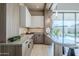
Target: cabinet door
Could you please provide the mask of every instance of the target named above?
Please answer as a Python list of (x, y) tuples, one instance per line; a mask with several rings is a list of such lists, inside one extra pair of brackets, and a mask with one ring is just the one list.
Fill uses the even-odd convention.
[(29, 56), (29, 44), (26, 44), (26, 52), (25, 50), (26, 56)]
[(28, 11), (27, 7), (21, 6), (20, 9), (20, 17), (21, 21), (20, 19), (21, 27), (30, 27), (31, 23), (31, 16), (29, 10)]
[(52, 39), (46, 35), (44, 35), (45, 37), (44, 44), (51, 45), (52, 43)]
[(33, 40), (31, 39), (29, 39), (29, 41), (26, 45), (26, 56), (30, 56), (31, 54), (31, 53), (33, 46)]
[(28, 50), (27, 43), (26, 41), (22, 46), (22, 56), (26, 56), (27, 55), (26, 51), (28, 51), (27, 48)]
[(32, 42), (29, 41), (26, 45), (25, 52), (26, 50), (25, 54), (26, 52), (26, 56), (30, 56), (31, 54), (32, 44), (31, 46)]
[(8, 46), (9, 57), (10, 56), (15, 56), (15, 46), (13, 45), (12, 45)]
[(32, 47), (33, 49), (33, 40), (32, 39), (28, 39), (30, 40), (28, 46), (29, 51), (29, 55), (31, 55)]
[(0, 56), (15, 56), (15, 47), (12, 45), (0, 45)]
[(4, 3), (0, 3), (0, 43), (5, 43), (6, 41), (6, 4)]
[(29, 55), (30, 51), (29, 53), (30, 49), (29, 51), (30, 45), (29, 47), (29, 42), (28, 41), (26, 42), (22, 45), (22, 56), (29, 56)]
[(33, 47), (33, 39), (29, 39), (31, 40), (31, 51)]
[(15, 45), (15, 53), (16, 51), (15, 55), (18, 56), (22, 56), (22, 45)]
[(26, 7), (26, 27), (30, 27), (31, 23), (31, 16), (29, 11)]
[(24, 27), (26, 26), (26, 11), (25, 7), (22, 6), (21, 5), (19, 10), (20, 12), (20, 23), (21, 25), (19, 26)]
[(34, 36), (34, 43), (37, 44), (43, 44), (43, 33), (35, 33)]
[(2, 45), (0, 45), (0, 56), (9, 56), (8, 46)]

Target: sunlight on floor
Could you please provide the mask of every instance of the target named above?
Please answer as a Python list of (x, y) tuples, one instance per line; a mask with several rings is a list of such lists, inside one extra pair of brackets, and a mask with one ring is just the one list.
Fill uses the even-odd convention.
[(53, 56), (53, 44), (51, 45), (37, 44), (34, 44), (31, 54), (31, 56)]

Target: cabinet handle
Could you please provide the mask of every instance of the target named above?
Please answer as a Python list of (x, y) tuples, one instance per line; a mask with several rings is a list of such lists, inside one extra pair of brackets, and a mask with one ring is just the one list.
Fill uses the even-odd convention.
[(30, 48), (30, 44), (28, 44), (28, 48)]
[(31, 42), (28, 43), (31, 44)]
[(28, 43), (28, 42), (29, 41), (25, 42)]
[(29, 48), (30, 48), (31, 42), (29, 42), (28, 47)]

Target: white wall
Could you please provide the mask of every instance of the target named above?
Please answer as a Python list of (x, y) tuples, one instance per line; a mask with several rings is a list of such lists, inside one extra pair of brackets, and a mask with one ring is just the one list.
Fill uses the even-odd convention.
[(44, 16), (32, 16), (31, 19), (31, 27), (44, 27), (43, 22), (44, 24), (43, 20), (44, 22)]
[(43, 29), (41, 29), (37, 28), (39, 29), (35, 28), (33, 29), (29, 29), (29, 32), (43, 32)]
[(19, 35), (19, 6), (20, 5), (16, 4), (12, 3), (14, 4), (10, 3), (9, 5), (9, 2), (6, 6), (7, 10), (6, 8), (6, 38), (12, 37), (18, 35)]

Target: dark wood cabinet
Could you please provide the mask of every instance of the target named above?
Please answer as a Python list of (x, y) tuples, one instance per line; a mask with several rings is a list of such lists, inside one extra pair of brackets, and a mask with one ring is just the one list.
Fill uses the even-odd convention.
[(43, 37), (43, 33), (41, 33), (37, 32), (39, 33), (34, 33), (34, 36), (32, 37), (34, 45), (35, 44), (43, 44), (44, 43), (43, 39), (44, 41)]
[(0, 3), (0, 43), (5, 43), (6, 41), (6, 4), (4, 3)]
[(31, 54), (31, 53), (33, 46), (33, 40), (31, 39), (30, 38), (28, 42), (26, 41), (25, 43), (21, 44), (1, 44), (0, 47), (0, 56), (30, 56)]
[(47, 34), (41, 33), (37, 32), (39, 33), (34, 33), (33, 37), (32, 37), (34, 45), (35, 44), (42, 44), (51, 45), (52, 43), (52, 39), (46, 35), (49, 35)]
[(44, 44), (49, 45), (51, 45), (53, 41), (52, 40), (52, 39), (45, 34), (44, 37), (45, 37), (44, 42)]
[(16, 4), (14, 4), (10, 3), (12, 4), (6, 3), (0, 3), (0, 43), (6, 43), (8, 38), (18, 35), (19, 35), (19, 6), (16, 2)]
[(15, 46), (11, 45), (0, 45), (0, 56), (14, 56), (15, 54)]
[(8, 56), (9, 55), (8, 50), (8, 46), (2, 45), (0, 47), (1, 48), (0, 51), (0, 56)]
[(22, 45), (15, 45), (15, 52), (14, 50), (15, 54), (14, 56), (22, 56)]

